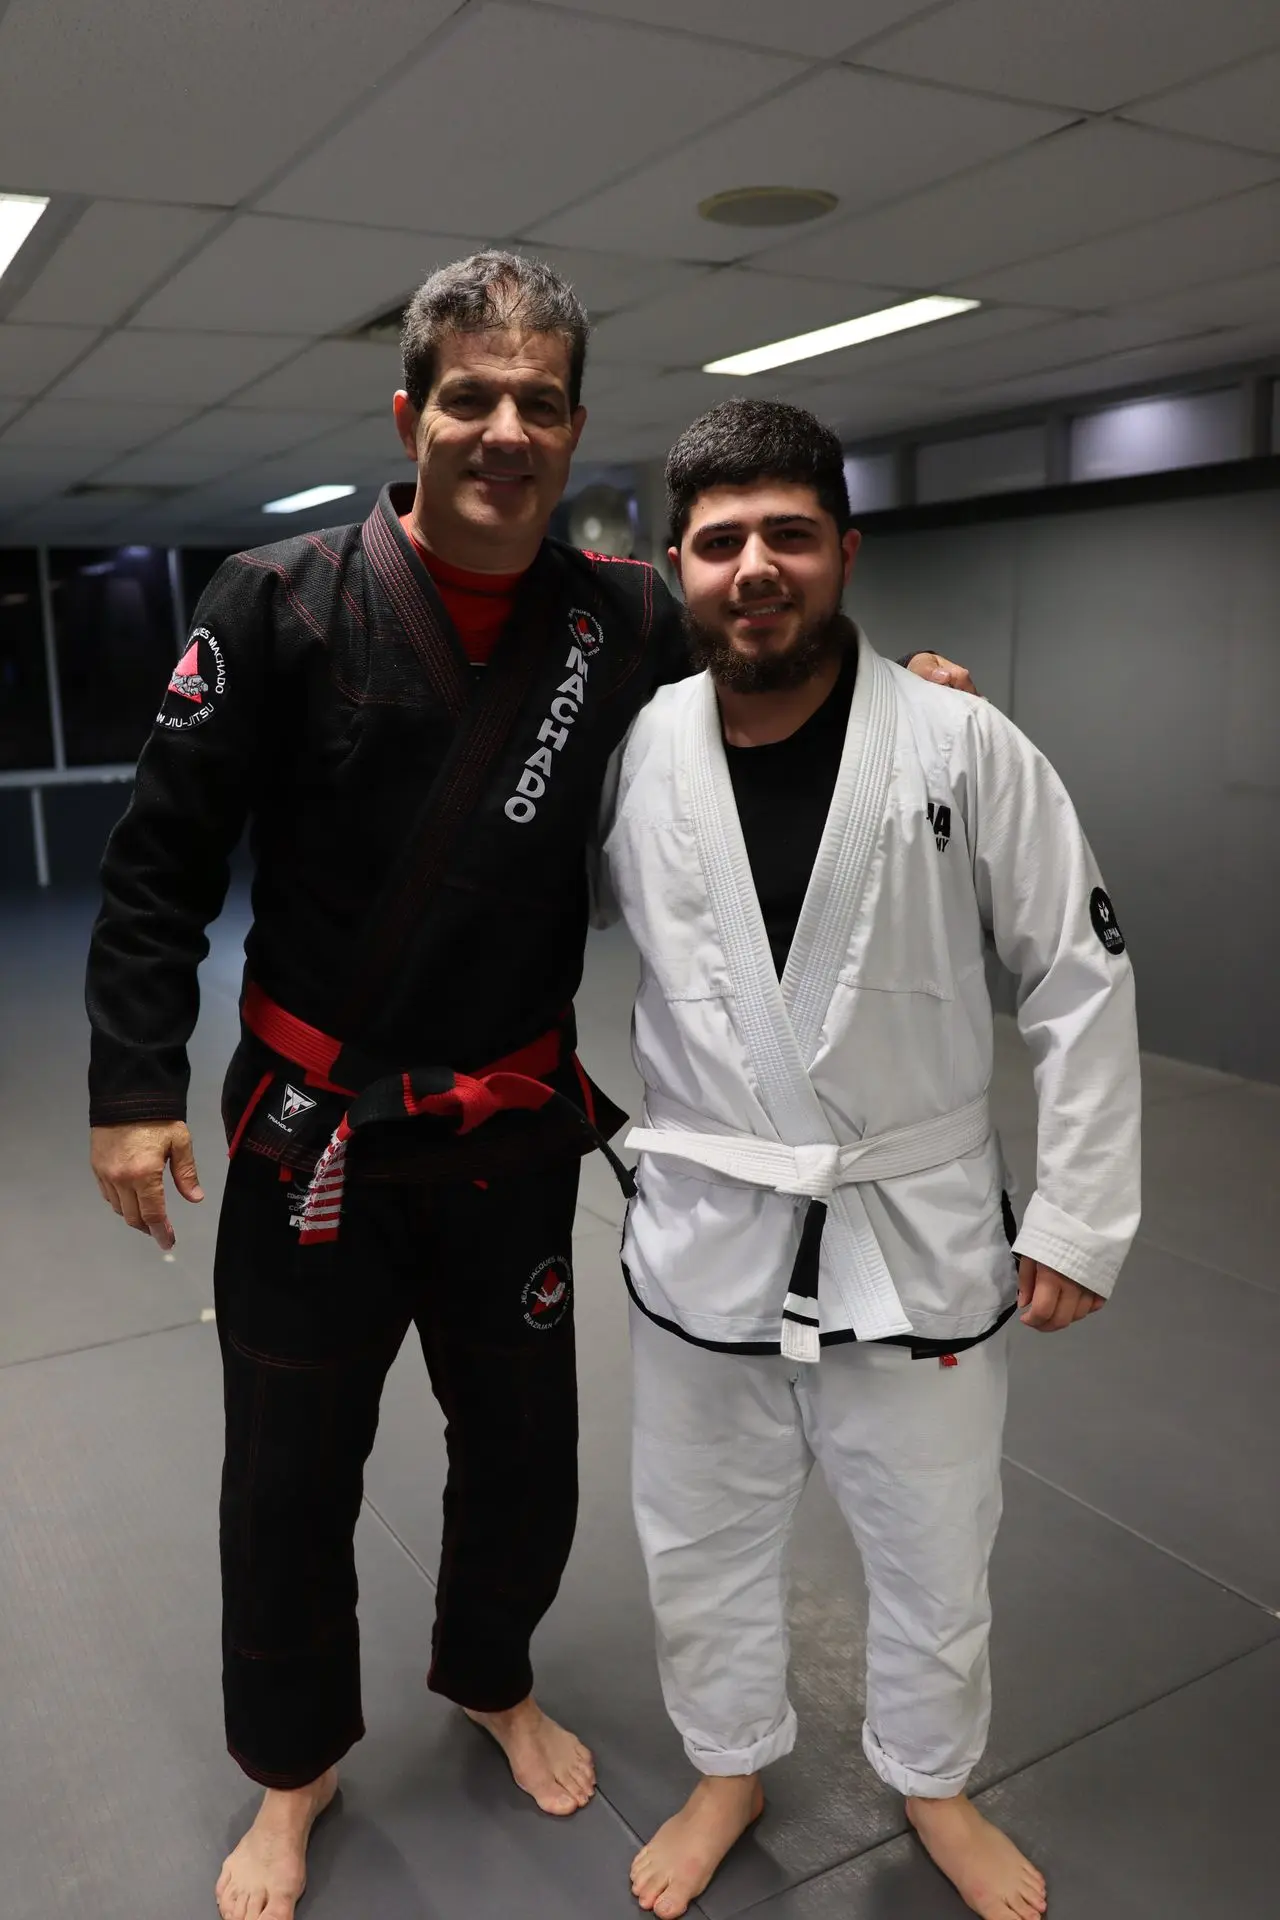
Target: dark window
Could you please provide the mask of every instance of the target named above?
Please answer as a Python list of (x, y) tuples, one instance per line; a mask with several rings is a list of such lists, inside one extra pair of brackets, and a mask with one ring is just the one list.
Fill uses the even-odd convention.
[(186, 548), (181, 551), (181, 575), (186, 624), (191, 627), (200, 597), (224, 561), (234, 552), (241, 549), (209, 548)]
[(0, 769), (51, 768), (54, 759), (36, 553), (32, 549), (0, 549)]
[(71, 766), (135, 762), (159, 709), (170, 672), (180, 653), (165, 548), (126, 547), (117, 549), (61, 549), (49, 551), (50, 579), (67, 763)]

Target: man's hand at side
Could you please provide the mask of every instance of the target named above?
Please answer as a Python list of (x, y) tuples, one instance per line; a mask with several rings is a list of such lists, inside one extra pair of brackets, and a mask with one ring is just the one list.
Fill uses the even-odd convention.
[(179, 1193), (191, 1203), (204, 1199), (198, 1178), (190, 1132), (182, 1121), (152, 1121), (91, 1128), (91, 1166), (105, 1200), (134, 1229), (148, 1234), (167, 1252), (176, 1242), (167, 1213), (163, 1174), (167, 1162)]
[(934, 652), (913, 653), (909, 662), (909, 670), (922, 678), (974, 694), (978, 692), (967, 669)]
[(1105, 1306), (1106, 1299), (1051, 1268), (1024, 1256), (1019, 1261), (1018, 1304), (1023, 1324), (1037, 1331), (1059, 1331)]

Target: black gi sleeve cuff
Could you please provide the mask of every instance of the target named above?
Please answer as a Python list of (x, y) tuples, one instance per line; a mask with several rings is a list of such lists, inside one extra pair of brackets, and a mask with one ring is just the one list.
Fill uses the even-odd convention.
[(140, 1094), (113, 1099), (90, 1101), (89, 1122), (91, 1127), (111, 1126), (160, 1121), (186, 1121), (186, 1104), (171, 1095), (144, 1095)]

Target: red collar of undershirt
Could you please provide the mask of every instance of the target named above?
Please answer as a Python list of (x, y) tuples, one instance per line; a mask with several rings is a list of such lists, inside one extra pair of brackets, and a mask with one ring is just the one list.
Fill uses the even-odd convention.
[(523, 572), (493, 574), (476, 572), (449, 564), (425, 547), (415, 534), (410, 515), (402, 515), (401, 525), (430, 575), (472, 665), (478, 666), (487, 664), (512, 611)]
[(445, 561), (421, 543), (414, 530), (410, 515), (400, 516), (402, 525), (418, 556), (431, 574), (438, 587), (450, 587), (460, 591), (488, 596), (511, 597), (524, 575), (525, 569), (510, 573), (479, 572), (461, 568)]

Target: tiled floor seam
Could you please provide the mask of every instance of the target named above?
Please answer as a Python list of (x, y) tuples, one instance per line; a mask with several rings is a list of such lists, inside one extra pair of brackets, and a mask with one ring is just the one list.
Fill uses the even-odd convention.
[[(1255, 1647), (1233, 1655), (1142, 1703), (1112, 1717), (990, 1779), (973, 1795), (978, 1806), (996, 1789), (1083, 1743), (1137, 1716), (1245, 1660), (1252, 1658), (1263, 1649)], [(781, 1889), (776, 1888), (744, 1906), (722, 1916), (722, 1920), (739, 1920), (774, 1901), (783, 1893), (788, 1895), (892, 1844), (912, 1831), (906, 1820), (900, 1830), (802, 1876)]]
[(1233, 1280), (1274, 1297), (1276, 1288), (1247, 1275), (1207, 1261), (1181, 1248), (1171, 1247), (1139, 1230), (1135, 1244), (1142, 1244), (1220, 1278)]
[(206, 1324), (202, 1320), (202, 1311), (196, 1308), (192, 1318), (154, 1328), (143, 1328), (130, 1333), (36, 1354), (0, 1362), (0, 1372), (38, 1364), (83, 1353), (113, 1348)]
[(1078, 1505), (1086, 1511), (1133, 1537), (1181, 1566), (1205, 1579), (1222, 1591), (1229, 1592), (1277, 1623), (1275, 1631), (1280, 1636), (1280, 1612), (1266, 1601), (1234, 1584), (1220, 1575), (1177, 1552), (1163, 1543), (1101, 1508), (1022, 1462), (1007, 1452), (1002, 1456), (1005, 1463)]

